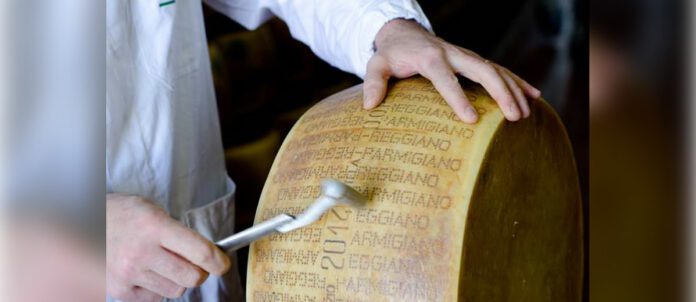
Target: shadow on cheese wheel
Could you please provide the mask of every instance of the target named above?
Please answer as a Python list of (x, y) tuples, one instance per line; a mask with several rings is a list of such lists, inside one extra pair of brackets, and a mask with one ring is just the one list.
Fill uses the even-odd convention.
[(384, 104), (370, 111), (363, 110), (361, 86), (350, 88), (320, 102), (303, 115), (286, 138), (276, 158), (261, 196), (255, 219), (257, 223), (281, 213), (298, 214), (318, 196), (320, 180), (329, 176), (343, 181), (367, 196), (370, 202), (363, 208), (337, 207), (313, 225), (285, 234), (277, 234), (252, 244), (249, 258), (247, 292), (247, 301), (579, 301), (581, 296), (582, 268), (581, 209), (578, 182), (569, 141), (559, 118), (543, 100), (531, 100), (532, 116), (517, 123), (506, 121), (491, 98), (481, 87), (467, 87), (466, 93), (481, 116), (476, 125), (461, 123), (427, 79), (416, 77), (392, 83)]

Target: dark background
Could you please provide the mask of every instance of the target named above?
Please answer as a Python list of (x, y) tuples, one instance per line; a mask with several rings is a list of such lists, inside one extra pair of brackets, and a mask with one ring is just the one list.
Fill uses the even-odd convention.
[[(236, 206), (236, 226), (238, 230), (251, 226), (260, 194), (276, 152), (290, 128), (303, 112), (322, 99), (345, 88), (361, 83), (361, 79), (332, 67), (315, 56), (308, 47), (292, 39), (286, 26), (280, 19), (274, 19), (254, 31), (248, 31), (223, 15), (206, 8), (205, 17), (228, 172), (237, 185)], [(509, 1), (462, 1), (429, 0), (420, 2), (436, 33), (448, 41), (472, 50), (489, 59), (507, 67), (541, 90), (544, 98), (553, 106), (562, 118), (569, 134), (574, 150), (580, 178), (585, 212), (585, 242), (588, 242), (587, 222), (588, 168), (588, 46), (587, 5), (586, 1), (556, 0)], [(248, 249), (239, 250), (240, 274), (245, 285)], [(585, 292), (587, 297), (588, 262), (585, 261)], [(590, 257), (585, 243), (586, 260)]]

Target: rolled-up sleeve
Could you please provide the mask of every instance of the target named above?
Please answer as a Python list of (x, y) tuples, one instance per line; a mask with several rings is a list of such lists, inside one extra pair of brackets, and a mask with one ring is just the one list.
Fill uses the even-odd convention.
[(401, 18), (414, 20), (427, 29), (432, 30), (428, 20), (416, 0), (205, 0), (208, 5), (228, 16), (247, 28), (254, 29), (273, 16), (277, 16), (286, 22), (290, 29), (292, 36), (306, 44), (322, 59), (342, 70), (353, 73), (362, 78), (365, 74), (368, 61), (373, 54), (373, 43), (380, 28), (390, 20)]

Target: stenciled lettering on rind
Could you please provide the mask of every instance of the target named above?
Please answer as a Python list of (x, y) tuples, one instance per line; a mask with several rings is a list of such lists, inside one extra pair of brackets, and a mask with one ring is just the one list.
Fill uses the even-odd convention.
[(400, 168), (392, 167), (361, 166), (355, 167), (351, 165), (340, 165), (318, 165), (295, 168), (280, 169), (271, 179), (274, 184), (302, 181), (307, 181), (318, 182), (322, 179), (329, 177), (340, 179), (349, 183), (357, 181), (362, 182), (388, 182), (434, 188), (438, 186), (440, 174), (418, 171), (411, 167)]
[[(368, 131), (362, 130), (338, 129), (336, 130), (324, 131), (320, 133), (308, 134), (300, 139), (292, 140), (287, 144), (286, 149), (288, 153), (297, 149), (305, 150), (303, 149), (317, 146), (321, 146), (326, 144), (348, 146), (348, 145), (372, 143), (390, 144), (396, 147), (413, 147), (422, 148), (426, 151), (432, 152), (441, 151), (445, 152), (450, 150), (452, 144), (450, 138), (443, 136), (434, 136), (430, 134), (423, 134), (416, 132), (406, 132), (390, 129), (373, 129)], [(471, 130), (471, 136), (473, 136), (473, 130)]]
[(440, 155), (425, 151), (413, 151), (397, 148), (377, 147), (337, 146), (322, 148), (310, 149), (297, 152), (295, 155), (288, 159), (288, 164), (292, 165), (309, 164), (320, 162), (343, 160), (341, 161), (366, 160), (388, 162), (399, 164), (413, 165), (442, 170), (459, 171), (462, 166), (462, 159), (449, 156), (445, 153)]
[[(285, 234), (273, 234), (264, 246), (255, 250), (255, 261), (263, 268), (259, 276), (268, 287), (251, 289), (253, 301), (330, 301), (353, 302), (388, 300), (395, 301), (443, 301), (449, 297), (446, 292), (452, 281), (449, 275), (432, 272), (449, 268), (442, 258), (448, 257), (451, 243), (442, 227), (443, 215), (455, 215), (451, 187), (461, 186), (451, 183), (451, 178), (460, 179), (469, 162), (460, 148), (475, 136), (475, 127), (461, 122), (434, 88), (425, 81), (414, 81), (392, 87), (384, 103), (369, 111), (362, 110), (361, 95), (355, 92), (346, 94), (344, 99), (330, 99), (316, 105), (305, 114), (284, 146), (281, 162), (270, 179), (270, 190), (261, 215), (265, 220), (283, 213), (297, 215), (320, 194), (319, 180), (329, 177), (338, 179), (351, 185), (371, 201), (365, 208), (336, 207), (313, 225)], [(480, 115), (488, 113), (479, 95), (467, 91), (468, 97)]]

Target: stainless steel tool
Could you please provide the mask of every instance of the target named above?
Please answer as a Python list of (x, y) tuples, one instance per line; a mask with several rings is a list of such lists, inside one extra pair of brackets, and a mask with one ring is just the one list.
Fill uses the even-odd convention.
[(296, 217), (286, 214), (281, 214), (268, 220), (262, 222), (226, 238), (216, 242), (217, 246), (224, 250), (231, 251), (236, 250), (248, 245), (252, 242), (275, 232), (285, 233), (311, 224), (320, 219), (322, 215), (337, 205), (347, 205), (355, 207), (359, 207), (365, 205), (367, 200), (364, 196), (346, 184), (332, 178), (328, 178), (321, 181), (321, 195), (302, 213)]

